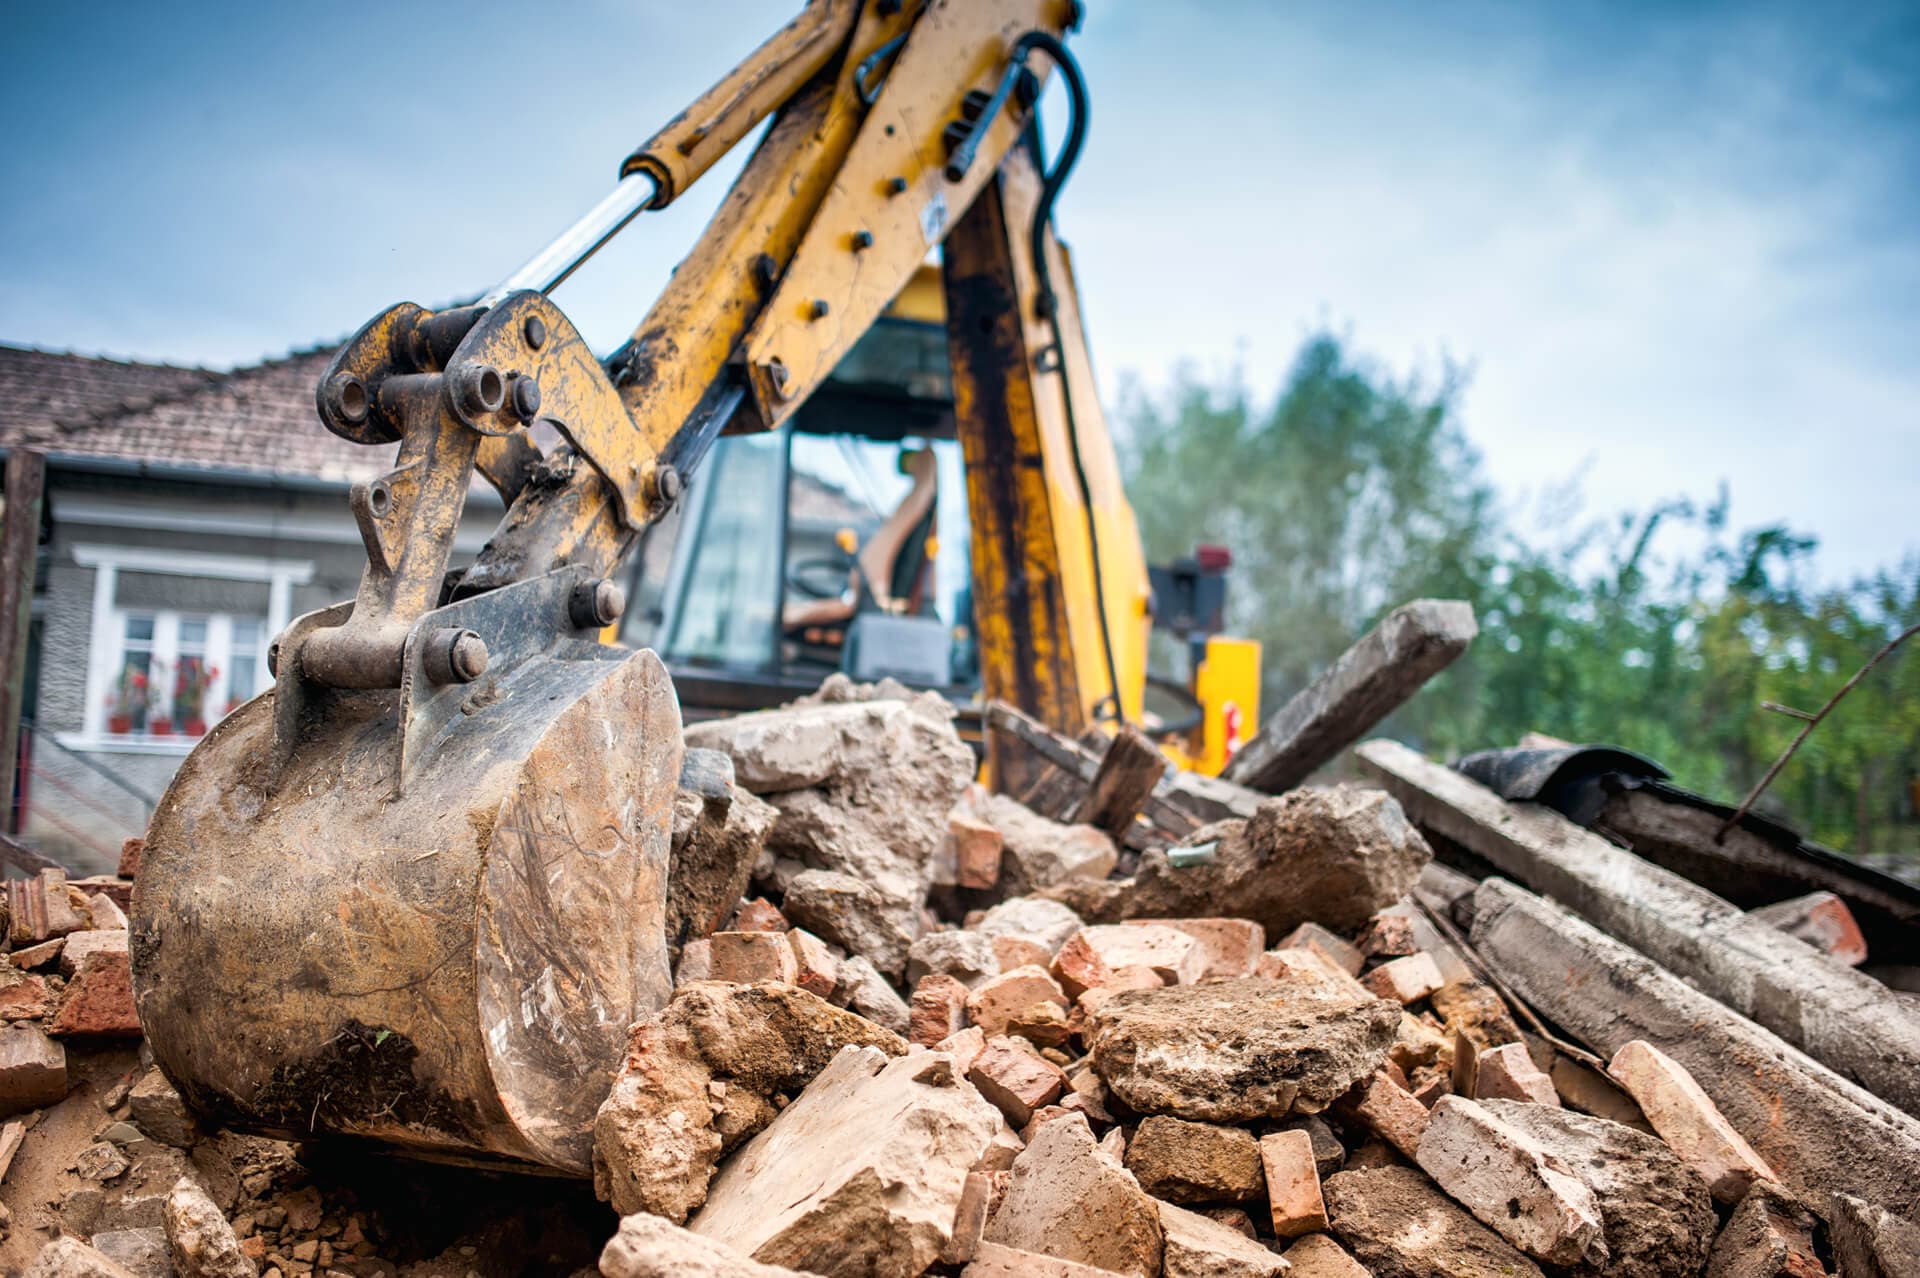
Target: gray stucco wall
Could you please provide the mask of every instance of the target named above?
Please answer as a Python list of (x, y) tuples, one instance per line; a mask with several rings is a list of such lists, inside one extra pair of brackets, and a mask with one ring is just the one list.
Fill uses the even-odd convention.
[[(74, 749), (86, 718), (96, 570), (75, 560), (76, 545), (311, 562), (312, 580), (291, 587), (290, 617), (351, 597), (357, 588), (365, 558), (342, 491), (291, 491), (69, 474), (54, 470), (47, 485), (55, 524), (39, 613), (42, 623), (27, 819), (21, 831), (29, 842), (80, 871), (110, 872), (122, 838), (144, 832), (148, 806), (126, 790), (159, 798), (185, 754), (185, 741), (166, 748)], [(146, 605), (166, 603), (179, 610), (262, 615), (263, 585), (176, 574), (171, 593), (164, 578), (130, 574), (126, 596)], [(476, 546), (499, 519), (498, 501), (471, 502), (461, 538)]]

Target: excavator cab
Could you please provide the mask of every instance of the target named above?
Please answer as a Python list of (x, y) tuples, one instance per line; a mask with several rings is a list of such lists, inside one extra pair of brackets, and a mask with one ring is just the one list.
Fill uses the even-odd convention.
[(961, 447), (956, 438), (937, 270), (927, 266), (787, 424), (775, 432), (723, 437), (673, 513), (646, 532), (627, 570), (628, 608), (618, 635), (624, 644), (658, 650), (673, 674), (688, 719), (775, 705), (811, 690), (836, 670), (863, 682), (885, 677), (968, 701), (980, 683), (973, 628), (967, 497)]

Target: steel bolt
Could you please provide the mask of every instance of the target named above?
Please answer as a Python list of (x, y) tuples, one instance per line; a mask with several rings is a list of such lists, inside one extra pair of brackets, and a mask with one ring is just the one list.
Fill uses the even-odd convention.
[(875, 240), (870, 230), (861, 229), (856, 231), (852, 234), (851, 241), (852, 248), (856, 252), (862, 251), (870, 247)]
[(623, 614), (626, 602), (624, 589), (611, 579), (601, 579), (574, 586), (569, 599), (569, 615), (574, 627), (581, 629), (597, 629), (614, 623)]
[(811, 317), (816, 319), (825, 317), (830, 311), (829, 303), (823, 299), (816, 299), (811, 303), (810, 310)]
[(678, 469), (670, 465), (661, 465), (656, 468), (652, 475), (653, 496), (656, 502), (663, 504), (670, 504), (677, 499), (682, 490), (682, 479)]
[(539, 315), (529, 315), (523, 324), (523, 335), (528, 346), (536, 351), (542, 348), (548, 335), (544, 320)]
[(489, 656), (485, 641), (475, 631), (454, 627), (442, 627), (428, 637), (424, 654), (426, 672), (430, 681), (436, 684), (466, 683), (478, 678), (488, 668)]
[(788, 388), (790, 376), (789, 370), (779, 358), (775, 357), (766, 364), (766, 374), (771, 388), (775, 396), (784, 400), (788, 395)]
[(489, 415), (499, 410), (506, 401), (506, 381), (497, 370), (487, 364), (462, 364), (454, 370), (452, 387), (454, 407), (463, 417), (471, 418)]
[(542, 397), (538, 383), (531, 377), (522, 376), (513, 379), (512, 404), (514, 416), (524, 423), (531, 423), (538, 414)]
[(908, 184), (906, 179), (900, 176), (896, 176), (889, 179), (886, 185), (887, 192), (892, 195), (898, 195), (903, 193), (907, 190)]

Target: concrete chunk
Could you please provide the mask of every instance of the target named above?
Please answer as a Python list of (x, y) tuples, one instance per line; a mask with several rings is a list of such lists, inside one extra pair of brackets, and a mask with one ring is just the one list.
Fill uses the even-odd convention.
[(1904, 1275), (1920, 1274), (1920, 1226), (1854, 1196), (1839, 1194), (1830, 1201), (1829, 1235), (1842, 1278), (1900, 1278)]
[(1601, 1267), (1608, 1257), (1599, 1206), (1590, 1188), (1559, 1158), (1519, 1128), (1506, 1124), (1476, 1102), (1448, 1095), (1437, 1102), (1417, 1148), (1416, 1161), (1446, 1191), (1482, 1221), (1529, 1255), (1562, 1266), (1585, 1263)]
[(66, 1054), (63, 1046), (31, 1024), (13, 1024), (0, 1029), (0, 1114), (10, 1114), (54, 1104), (66, 1097), (68, 1086)]
[(1344, 1171), (1327, 1179), (1324, 1189), (1335, 1236), (1378, 1278), (1457, 1278), (1461, 1275), (1513, 1278), (1543, 1278), (1537, 1264), (1456, 1204), (1415, 1167), (1388, 1166)]
[(1044, 1124), (1015, 1163), (1005, 1199), (989, 1221), (985, 1241), (1148, 1278), (1161, 1274), (1165, 1239), (1156, 1204), (1126, 1169), (1099, 1152), (1084, 1116), (1072, 1114)]
[(1775, 1184), (1761, 1182), (1754, 1184), (1730, 1214), (1712, 1248), (1704, 1278), (1825, 1278), (1826, 1270), (1816, 1253), (1812, 1236), (1819, 1224), (1807, 1207)]
[(257, 1269), (241, 1248), (240, 1242), (221, 1210), (193, 1180), (183, 1177), (170, 1190), (163, 1206), (163, 1223), (176, 1270), (188, 1278), (256, 1278)]
[(1095, 1070), (1117, 1097), (1142, 1114), (1164, 1113), (1189, 1120), (1232, 1123), (1317, 1112), (1384, 1061), (1400, 1016), (1398, 1005), (1361, 995), (1356, 997), (1314, 982), (1251, 979), (1126, 992), (1106, 1000), (1093, 1012), (1090, 1054)]
[(961, 1278), (1119, 1278), (1113, 1271), (1055, 1257), (989, 1242), (981, 1242), (973, 1259), (962, 1272)]
[(73, 1237), (60, 1237), (46, 1244), (25, 1271), (24, 1278), (136, 1278), (131, 1271), (90, 1246)]
[(907, 980), (915, 985), (928, 974), (936, 972), (951, 975), (971, 987), (998, 973), (1000, 969), (992, 937), (975, 930), (952, 930), (927, 933), (914, 942), (909, 952)]
[(951, 1059), (932, 1052), (892, 1060), (873, 1048), (848, 1048), (838, 1055), (768, 1127), (731, 1158), (713, 1181), (707, 1203), (689, 1222), (692, 1232), (723, 1243), (763, 1263), (784, 1265), (831, 1277), (911, 1278), (935, 1262), (948, 1244), (967, 1175), (986, 1150), (1001, 1121), (991, 1106), (954, 1074)]
[(698, 1235), (651, 1213), (636, 1213), (622, 1218), (618, 1232), (606, 1245), (599, 1259), (599, 1271), (604, 1278), (806, 1278), (799, 1271), (779, 1266), (761, 1264), (720, 1243)]
[(856, 954), (839, 965), (839, 979), (834, 998), (862, 1017), (887, 1030), (903, 1036), (911, 1031), (911, 1019), (909, 1006), (882, 973), (863, 954)]
[(1634, 1098), (1652, 1127), (1673, 1150), (1702, 1176), (1717, 1201), (1727, 1204), (1738, 1202), (1755, 1181), (1774, 1179), (1774, 1172), (1723, 1115), (1684, 1067), (1642, 1039), (1624, 1044), (1609, 1062), (1608, 1073)]
[(1293, 1243), (1283, 1254), (1290, 1267), (1290, 1278), (1372, 1278), (1371, 1272), (1355, 1260), (1327, 1234), (1311, 1234)]

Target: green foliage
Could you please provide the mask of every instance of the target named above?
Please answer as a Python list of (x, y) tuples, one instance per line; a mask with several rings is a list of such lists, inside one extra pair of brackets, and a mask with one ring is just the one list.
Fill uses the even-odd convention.
[[(1808, 586), (1814, 541), (1777, 526), (1733, 534), (1724, 491), (1706, 506), (1678, 499), (1607, 522), (1584, 519), (1571, 488), (1533, 513), (1538, 532), (1522, 534), (1516, 513), (1501, 508), (1458, 421), (1459, 372), (1449, 367), (1436, 384), (1396, 379), (1352, 357), (1332, 334), (1309, 338), (1276, 398), (1262, 405), (1239, 377), (1213, 386), (1182, 370), (1164, 395), (1127, 394), (1119, 414), (1129, 488), (1150, 557), (1161, 560), (1213, 541), (1234, 549), (1229, 626), (1263, 643), (1263, 706), (1272, 711), (1395, 605), (1420, 596), (1468, 599), (1482, 628), (1471, 652), (1381, 727), (1442, 757), (1517, 741), (1527, 731), (1633, 748), (1662, 762), (1688, 787), (1736, 801), (1801, 727), (1799, 720), (1761, 708), (1766, 700), (1813, 712), (1876, 650), (1920, 616), (1920, 559), (1844, 587)], [(1920, 854), (1911, 783), (1920, 775), (1920, 656), (1901, 651), (1877, 668), (1803, 746), (1761, 804), (1826, 842), (1858, 852)]]

